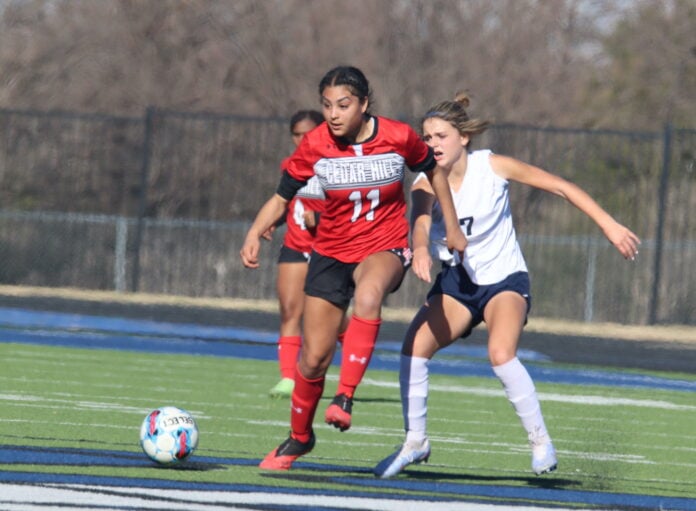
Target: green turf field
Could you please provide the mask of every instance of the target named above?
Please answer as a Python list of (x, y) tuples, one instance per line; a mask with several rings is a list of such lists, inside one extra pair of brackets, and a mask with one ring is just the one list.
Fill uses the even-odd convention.
[[(403, 440), (397, 373), (370, 370), (355, 400), (353, 428), (344, 434), (321, 423), (323, 413), (336, 386), (336, 367), (332, 367), (316, 423), (316, 449), (288, 474), (263, 473), (256, 468), (259, 459), (285, 438), (288, 430), (289, 402), (266, 397), (277, 376), (276, 362), (189, 355), (165, 355), (119, 351), (65, 348), (2, 343), (0, 349), (3, 366), (0, 378), (0, 403), (2, 407), (0, 442), (4, 446), (31, 446), (58, 449), (49, 462), (0, 464), (0, 470), (80, 474), (260, 485), (294, 485), (341, 488), (346, 475), (373, 483), (370, 468)], [(537, 384), (548, 425), (558, 450), (559, 471), (537, 478), (529, 471), (530, 455), (518, 420), (494, 378), (460, 378), (432, 375), (429, 430), (433, 449), (430, 463), (408, 470), (398, 479), (548, 488), (696, 498), (696, 445), (693, 432), (696, 421), (696, 403), (692, 392), (630, 389), (614, 387)], [(147, 461), (138, 444), (139, 425), (150, 409), (169, 404), (187, 409), (196, 417), (200, 431), (200, 445), (190, 462), (179, 469), (163, 469)], [(110, 451), (91, 464), (71, 463), (67, 456), (73, 449)], [(696, 379), (693, 375), (678, 375), (683, 379)]]

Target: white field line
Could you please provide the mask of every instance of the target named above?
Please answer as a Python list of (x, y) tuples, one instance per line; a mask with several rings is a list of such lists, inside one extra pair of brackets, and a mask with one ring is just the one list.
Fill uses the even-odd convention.
[[(112, 402), (91, 401), (87, 401), (68, 399), (60, 399), (21, 394), (0, 394), (0, 401), (27, 403), (32, 403), (39, 407), (43, 406), (50, 409), (65, 409), (67, 404), (72, 410), (79, 409), (94, 411), (103, 411), (113, 413), (114, 409), (118, 409), (119, 413), (129, 413), (141, 415), (144, 417), (152, 410), (148, 408), (134, 407)], [(210, 418), (201, 411), (189, 409), (187, 410), (197, 418), (204, 419)]]
[[(47, 392), (39, 396), (24, 393), (20, 390), (14, 393), (0, 393), (0, 400), (23, 402), (48, 402), (52, 401), (72, 403), (76, 401), (81, 401), (87, 394), (75, 392)], [(174, 392), (172, 388), (159, 388), (148, 387), (149, 396), (145, 397), (127, 397), (128, 402), (137, 401), (150, 404), (153, 400), (155, 391), (170, 395)], [(89, 395), (93, 399), (102, 399), (103, 406), (133, 408), (129, 405), (121, 404), (120, 398), (113, 395)], [(196, 405), (202, 408), (232, 408), (236, 410), (240, 408), (237, 403), (229, 402), (207, 402), (196, 400)], [(234, 397), (257, 397), (258, 393), (235, 392)], [(176, 389), (177, 400), (181, 403), (187, 403), (189, 398), (181, 399), (181, 389)], [(266, 405), (259, 404), (258, 406), (246, 405), (245, 409), (267, 409)], [(28, 380), (20, 380), (12, 379), (13, 384), (25, 385)], [(113, 386), (119, 389), (129, 388), (140, 389), (140, 387)], [(0, 385), (6, 389), (10, 385)], [(188, 394), (195, 392), (189, 389)], [(38, 380), (29, 380), (33, 383)], [(0, 381), (4, 380), (0, 376)]]
[[(79, 395), (61, 392), (62, 399), (53, 398), (28, 394), (12, 393), (0, 393), (0, 402), (12, 403), (34, 408), (60, 409), (67, 405), (75, 409), (111, 412), (117, 407), (121, 413), (130, 413), (145, 416), (151, 409), (144, 407), (134, 407), (114, 401), (93, 401), (76, 399)], [(696, 406), (680, 405), (664, 401), (605, 397), (601, 396), (585, 396), (579, 395), (573, 396), (541, 393), (539, 398), (543, 401), (554, 401), (578, 404), (604, 406), (633, 406), (672, 410), (696, 410)], [(434, 390), (445, 392), (453, 392), (505, 398), (502, 390), (485, 389), (476, 387), (446, 386), (441, 387), (435, 386)], [(366, 379), (365, 383), (385, 387), (398, 386), (398, 383), (389, 383)], [(189, 406), (187, 409), (196, 417), (200, 419), (211, 418), (200, 410), (196, 410)], [(265, 421), (249, 422), (271, 426), (280, 425), (278, 421)], [(197, 403), (198, 407), (205, 408), (205, 403)], [(478, 421), (466, 421), (466, 423), (478, 424)], [(431, 420), (436, 423), (437, 418)]]
[[(470, 503), (459, 501), (439, 501), (415, 500), (323, 495), (319, 494), (305, 495), (282, 493), (219, 491), (165, 490), (146, 488), (135, 488), (83, 485), (57, 485), (33, 486), (0, 484), (0, 506), (7, 511), (27, 511), (42, 510), (49, 506), (67, 510), (98, 509), (102, 511), (121, 509), (159, 509), (197, 511), (250, 510), (277, 506), (303, 508), (313, 507), (348, 510), (399, 511), (420, 511), (435, 507), (440, 511), (499, 511), (510, 507), (491, 504)], [(515, 506), (515, 511), (536, 511), (549, 508), (526, 506)], [(570, 511), (570, 508), (554, 508), (559, 511)]]
[[(150, 409), (143, 407), (135, 407), (121, 403), (110, 396), (89, 396), (104, 399), (104, 401), (89, 401), (81, 399), (84, 394), (65, 392), (55, 392), (45, 396), (38, 396), (29, 394), (11, 393), (0, 394), (0, 401), (34, 407), (40, 407), (44, 406), (49, 409), (58, 409), (64, 404), (95, 411), (111, 411), (116, 408), (125, 413), (148, 413)], [(631, 419), (619, 417), (581, 417), (577, 419), (589, 422), (599, 422), (603, 426), (610, 422), (631, 423)], [(469, 395), (477, 393), (504, 398), (503, 392), (497, 390), (475, 389), (482, 392), (473, 392), (468, 388), (460, 388), (446, 387), (445, 391), (461, 391)], [(231, 403), (204, 402), (196, 401), (196, 406), (203, 409), (213, 407), (217, 409), (226, 408), (233, 408), (239, 412), (239, 407)], [(486, 422), (475, 420), (455, 421), (445, 417), (431, 417), (428, 422), (435, 423), (449, 423), (454, 422), (475, 425), (485, 425)], [(603, 402), (597, 403), (593, 402), (597, 396), (575, 396), (580, 398), (575, 402), (581, 404), (597, 404), (609, 406), (614, 404), (611, 398), (602, 398)], [(667, 409), (688, 410), (694, 408), (687, 405), (678, 405), (670, 403), (665, 407), (662, 401), (657, 402), (648, 399), (646, 403), (640, 403), (644, 406), (657, 403), (657, 408)], [(566, 396), (555, 394), (556, 399), (548, 399), (552, 401), (570, 402)], [(129, 401), (141, 401), (145, 403), (152, 403), (152, 397), (145, 399), (129, 398)], [(267, 409), (266, 405), (248, 406), (244, 409)], [(396, 410), (400, 410), (400, 403), (387, 404)], [(192, 412), (196, 417), (204, 417), (201, 411)], [(627, 400), (630, 402), (617, 404), (636, 405), (635, 400)], [(459, 405), (466, 404), (467, 400), (458, 400)], [(542, 400), (551, 394), (541, 394)], [(394, 414), (383, 414), (384, 417), (390, 417)], [(188, 411), (192, 410), (193, 406), (187, 406)], [(571, 428), (566, 426), (566, 429), (575, 430), (579, 428)], [(52, 406), (48, 403), (57, 403), (57, 406)], [(186, 400), (181, 400), (182, 407)], [(547, 414), (548, 419), (554, 414)], [(62, 399), (48, 396), (58, 396)], [(248, 396), (252, 394), (243, 394)], [(665, 424), (666, 422), (656, 424)]]
[[(696, 406), (678, 404), (662, 400), (636, 399), (586, 395), (570, 395), (554, 393), (545, 393), (541, 392), (537, 394), (541, 401), (555, 401), (565, 403), (599, 406), (628, 406), (672, 410), (696, 410)], [(451, 385), (430, 385), (430, 390), (441, 392), (461, 393), (486, 397), (506, 397), (503, 390), (467, 386)], [(399, 388), (399, 382), (388, 382), (365, 378), (362, 383), (385, 388)]]

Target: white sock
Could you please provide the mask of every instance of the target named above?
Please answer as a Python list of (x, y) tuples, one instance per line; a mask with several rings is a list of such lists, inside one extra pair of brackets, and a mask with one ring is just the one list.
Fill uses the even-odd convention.
[(422, 442), (426, 437), (428, 381), (428, 367), (429, 359), (420, 357), (410, 357), (402, 354), (400, 361), (400, 373), (399, 377), (404, 421), (407, 442), (412, 441)]
[(501, 382), (507, 397), (521, 421), (530, 441), (534, 443), (546, 443), (550, 440), (541, 411), (540, 404), (536, 393), (534, 384), (529, 374), (517, 357), (501, 365), (492, 367), (494, 372)]

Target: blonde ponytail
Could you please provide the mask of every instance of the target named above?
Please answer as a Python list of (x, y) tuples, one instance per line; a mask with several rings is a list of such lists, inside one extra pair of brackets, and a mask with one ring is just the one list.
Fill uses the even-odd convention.
[(441, 102), (431, 107), (426, 113), (421, 120), (421, 125), (426, 120), (432, 118), (439, 118), (452, 124), (462, 136), (467, 136), (471, 137), (482, 133), (491, 125), (490, 121), (477, 119), (470, 119), (466, 110), (470, 103), (470, 99), (468, 95), (465, 91), (460, 91), (455, 94), (455, 99)]

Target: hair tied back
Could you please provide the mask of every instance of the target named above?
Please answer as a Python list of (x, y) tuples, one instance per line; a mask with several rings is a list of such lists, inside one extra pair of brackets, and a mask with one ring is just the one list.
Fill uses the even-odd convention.
[(470, 99), (466, 91), (458, 91), (455, 96), (454, 100), (464, 108), (468, 107), (470, 103)]

